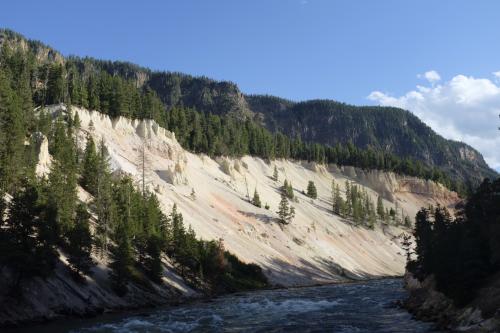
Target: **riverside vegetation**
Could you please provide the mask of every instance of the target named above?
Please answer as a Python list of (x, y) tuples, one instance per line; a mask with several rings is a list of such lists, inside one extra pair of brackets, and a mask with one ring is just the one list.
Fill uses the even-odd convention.
[[(444, 326), (456, 325), (460, 317), (465, 317), (460, 310), (470, 307), (479, 309), (483, 319), (490, 319), (497, 315), (500, 304), (500, 296), (498, 292), (498, 275), (500, 271), (500, 245), (498, 241), (500, 236), (500, 179), (492, 181), (486, 179), (458, 210), (453, 218), (445, 207), (422, 208), (416, 215), (414, 231), (415, 249), (412, 254), (410, 241), (406, 245), (408, 254), (407, 271), (420, 281), (426, 285), (421, 292), (411, 296), (408, 302), (409, 309), (417, 312), (423, 310), (423, 317), (441, 321)], [(434, 290), (444, 294), (459, 311), (453, 312), (445, 301), (441, 308), (427, 309), (424, 303), (433, 304), (435, 296), (431, 296)], [(497, 331), (499, 323), (490, 323), (492, 331)], [(485, 324), (483, 331), (490, 331)], [(428, 281), (435, 282), (430, 285)]]

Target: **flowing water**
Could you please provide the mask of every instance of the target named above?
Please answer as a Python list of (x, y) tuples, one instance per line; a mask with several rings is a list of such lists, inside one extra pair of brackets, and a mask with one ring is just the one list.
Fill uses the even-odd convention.
[(88, 332), (302, 332), (364, 332), (368, 333), (387, 332), (428, 332), (433, 330), (430, 324), (413, 320), (406, 311), (397, 307), (394, 302), (403, 299), (406, 295), (400, 279), (387, 279), (358, 283), (342, 284), (313, 287), (262, 291), (224, 296), (205, 302), (198, 302), (177, 307), (152, 310), (150, 312), (97, 322), (79, 322), (79, 327), (52, 329), (53, 332), (64, 331), (87, 333)]

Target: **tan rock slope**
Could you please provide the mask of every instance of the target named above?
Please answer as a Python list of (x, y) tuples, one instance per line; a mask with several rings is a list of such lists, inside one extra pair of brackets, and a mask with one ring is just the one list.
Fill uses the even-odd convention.
[[(383, 195), (385, 207), (398, 206), (406, 215), (413, 216), (421, 206), (441, 204), (451, 207), (458, 201), (456, 194), (433, 182), (379, 171), (365, 171), (350, 167), (329, 166), (287, 160), (265, 161), (259, 158), (247, 156), (240, 159), (228, 158), (213, 159), (207, 156), (193, 154), (184, 150), (176, 140), (174, 134), (162, 128), (153, 120), (133, 120), (121, 117), (114, 120), (95, 111), (72, 107), (70, 112), (77, 113), (82, 123), (78, 141), (83, 146), (88, 132), (97, 141), (104, 139), (113, 170), (128, 174), (135, 180), (140, 181), (140, 153), (144, 148), (148, 167), (146, 173), (149, 188), (156, 193), (167, 214), (175, 202), (182, 213), (187, 224), (191, 224), (198, 235), (205, 239), (223, 239), (226, 248), (245, 261), (259, 263), (273, 283), (287, 286), (323, 283), (355, 278), (403, 275), (405, 258), (398, 237), (405, 230), (398, 227), (377, 225), (374, 230), (353, 226), (351, 222), (331, 213), (331, 183), (333, 178), (340, 185), (343, 192), (346, 179), (366, 188), (375, 201), (378, 194)], [(276, 221), (278, 204), (280, 199), (279, 189), (285, 178), (292, 182), (298, 202), (292, 203), (296, 210), (296, 216), (291, 225), (281, 228)], [(301, 193), (307, 186), (309, 180), (315, 181), (319, 198), (313, 201)], [(252, 196), (255, 188), (259, 191), (262, 204), (269, 204), (270, 209), (258, 208), (248, 202), (247, 196)], [(51, 112), (67, 112), (65, 106), (51, 106)], [(275, 165), (279, 172), (279, 182), (271, 179)], [(41, 160), (39, 165), (47, 165), (48, 161)], [(49, 158), (41, 151), (41, 157)]]

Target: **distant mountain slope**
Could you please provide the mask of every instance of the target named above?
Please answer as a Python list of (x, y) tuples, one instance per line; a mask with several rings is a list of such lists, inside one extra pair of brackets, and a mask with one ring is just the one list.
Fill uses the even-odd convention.
[(468, 145), (463, 143), (445, 139), (437, 134), (417, 117), (408, 111), (391, 107), (365, 106), (359, 107), (328, 100), (314, 100), (296, 103), (269, 96), (246, 96), (247, 100), (253, 112), (261, 114), (267, 128), (273, 131), (279, 131), (294, 136), (300, 136), (302, 140), (316, 142), (330, 145), (352, 143), (358, 147), (365, 148), (369, 147), (393, 153), (403, 157), (411, 157), (423, 161), (426, 165), (439, 166), (449, 173), (453, 178), (471, 182), (476, 184), (485, 177), (495, 178), (497, 174), (487, 165), (479, 152)]
[[(70, 62), (72, 67), (66, 70), (70, 73), (74, 68), (84, 76), (96, 69), (102, 70), (114, 77), (120, 77), (145, 90), (153, 91), (162, 101), (167, 112), (174, 106), (192, 107), (201, 112), (220, 115), (230, 114), (240, 119), (251, 119), (262, 124), (273, 132), (278, 131), (293, 137), (298, 135), (304, 141), (321, 143), (329, 145), (353, 143), (356, 147), (373, 149), (419, 160), (428, 166), (437, 167), (444, 171), (453, 179), (475, 186), (485, 177), (496, 178), (498, 173), (488, 167), (480, 153), (466, 144), (445, 139), (437, 134), (410, 112), (398, 108), (382, 107), (359, 107), (328, 100), (316, 100), (301, 102), (294, 102), (273, 96), (244, 95), (235, 83), (215, 80), (204, 77), (195, 77), (180, 73), (155, 71), (126, 62), (96, 60), (91, 58), (65, 57), (53, 49), (39, 42), (26, 40), (23, 36), (8, 30), (0, 30), (0, 45), (8, 43), (13, 49), (30, 50), (35, 54), (36, 63)], [(43, 80), (42, 76), (36, 83), (37, 87)]]

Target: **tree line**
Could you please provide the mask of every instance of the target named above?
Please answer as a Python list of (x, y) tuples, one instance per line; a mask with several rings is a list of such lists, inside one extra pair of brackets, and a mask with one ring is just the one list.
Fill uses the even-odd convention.
[(434, 275), (437, 288), (455, 301), (458, 306), (464, 305), (473, 299), (477, 291), (487, 280), (491, 276), (500, 270), (500, 205), (500, 180), (490, 181), (486, 179), (468, 199), (465, 205), (461, 206), (454, 219), (445, 207), (440, 206), (436, 207), (422, 208), (416, 215), (414, 233), (416, 258), (408, 261), (407, 269), (421, 280)]
[(345, 192), (344, 197), (342, 197), (339, 184), (332, 180), (331, 190), (332, 202), (332, 209), (333, 213), (342, 217), (350, 217), (356, 225), (364, 225), (369, 228), (373, 229), (378, 220), (386, 224), (403, 225), (407, 227), (411, 227), (411, 221), (409, 216), (405, 215), (403, 210), (399, 208), (397, 201), (395, 203), (395, 207), (384, 208), (382, 197), (379, 195), (375, 204), (365, 189), (361, 189), (359, 186), (348, 181), (345, 182)]
[(352, 144), (330, 146), (309, 142), (303, 142), (300, 137), (290, 137), (278, 132), (272, 133), (256, 121), (248, 118), (244, 119), (231, 114), (219, 115), (209, 112), (205, 113), (180, 105), (166, 106), (152, 89), (145, 85), (140, 88), (137, 84), (137, 78), (126, 75), (121, 71), (113, 68), (112, 63), (107, 66), (93, 59), (72, 57), (66, 59), (64, 63), (52, 63), (38, 64), (32, 52), (13, 51), (3, 46), (2, 55), (7, 70), (15, 73), (16, 89), (21, 89), (25, 95), (32, 96), (29, 105), (44, 105), (64, 102), (100, 111), (113, 117), (119, 116), (154, 119), (162, 126), (175, 133), (178, 140), (184, 148), (196, 153), (205, 153), (211, 156), (237, 156), (250, 155), (268, 159), (283, 158), (353, 166), (365, 169), (378, 169), (421, 178), (431, 179), (459, 192), (465, 191), (462, 184), (452, 181), (449, 176), (438, 168), (425, 166), (422, 162), (408, 158), (400, 158), (395, 155), (375, 149), (361, 149)]

